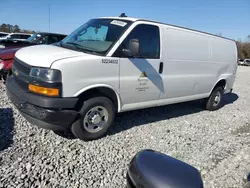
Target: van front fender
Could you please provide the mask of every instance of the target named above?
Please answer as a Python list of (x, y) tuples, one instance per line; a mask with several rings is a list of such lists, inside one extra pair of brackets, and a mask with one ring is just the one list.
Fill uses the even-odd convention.
[(115, 94), (117, 102), (117, 112), (120, 112), (121, 110), (121, 101), (119, 93), (111, 86), (107, 84), (93, 84), (95, 85), (91, 85), (83, 88), (78, 91), (74, 94), (74, 97), (79, 97), (80, 95), (93, 89), (106, 88), (112, 90)]

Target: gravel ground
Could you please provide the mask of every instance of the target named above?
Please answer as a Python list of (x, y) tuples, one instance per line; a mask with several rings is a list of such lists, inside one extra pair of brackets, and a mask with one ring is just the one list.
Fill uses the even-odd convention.
[(140, 150), (148, 148), (157, 150), (184, 161), (194, 166), (201, 171), (205, 187), (211, 188), (244, 187), (247, 175), (250, 171), (250, 67), (239, 67), (233, 93), (225, 96), (223, 101), (224, 107), (217, 111), (209, 112), (202, 109), (202, 101), (191, 102), (125, 113), (118, 115), (115, 125), (108, 136), (92, 142), (85, 142), (75, 139), (67, 139), (59, 136), (50, 131), (40, 129), (30, 124), (20, 115), (7, 98), (4, 85), (0, 82), (0, 187), (100, 187), (125, 187), (126, 182), (125, 177), (127, 166), (132, 157)]

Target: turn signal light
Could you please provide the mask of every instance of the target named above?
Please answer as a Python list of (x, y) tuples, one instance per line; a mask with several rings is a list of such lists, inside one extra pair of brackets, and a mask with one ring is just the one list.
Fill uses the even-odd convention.
[(37, 93), (49, 96), (59, 96), (59, 89), (55, 88), (49, 88), (38, 86), (31, 84), (29, 84), (29, 90), (35, 93)]

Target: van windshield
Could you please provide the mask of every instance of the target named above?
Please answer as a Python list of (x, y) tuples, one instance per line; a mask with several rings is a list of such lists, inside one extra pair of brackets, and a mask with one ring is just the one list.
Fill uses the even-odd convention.
[(129, 21), (110, 19), (92, 19), (76, 30), (68, 36), (61, 42), (61, 46), (67, 48), (73, 49), (78, 51), (82, 51), (88, 53), (93, 53), (93, 52), (98, 54), (103, 55), (107, 52), (120, 37), (125, 30), (130, 26), (131, 22)]

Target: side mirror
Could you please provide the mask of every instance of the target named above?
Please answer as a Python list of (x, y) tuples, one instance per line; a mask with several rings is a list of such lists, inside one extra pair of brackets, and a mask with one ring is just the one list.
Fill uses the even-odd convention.
[(134, 188), (149, 187), (158, 188), (162, 187), (177, 188), (203, 188), (203, 183), (199, 171), (195, 168), (181, 161), (161, 153), (151, 150), (144, 150), (135, 155), (130, 164), (127, 174), (127, 184), (128, 188)]
[(124, 49), (122, 50), (124, 55), (128, 57), (138, 57), (140, 53), (140, 44), (138, 39), (131, 39), (129, 42), (129, 47), (128, 49)]

